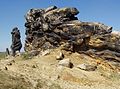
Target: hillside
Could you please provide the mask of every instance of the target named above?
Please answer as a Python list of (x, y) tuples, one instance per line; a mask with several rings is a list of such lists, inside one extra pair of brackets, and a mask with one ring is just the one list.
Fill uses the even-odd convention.
[[(16, 58), (10, 57), (9, 57), (0, 61), (0, 77), (1, 75), (0, 84), (0, 89), (82, 89), (119, 89), (120, 87), (120, 73), (119, 68), (116, 68), (110, 64), (115, 62), (104, 61), (106, 60), (95, 59), (83, 54), (73, 53), (68, 52), (66, 51), (62, 51), (65, 56), (65, 58), (67, 58), (71, 59), (72, 64), (73, 62), (74, 67), (72, 68), (65, 67), (58, 64), (60, 60), (56, 60), (56, 56), (58, 56), (61, 50), (59, 48), (50, 51), (49, 54), (43, 55), (45, 56), (39, 55), (38, 56), (31, 58), (33, 59), (28, 59), (28, 58), (23, 56), (23, 55), (15, 57)], [(84, 64), (82, 63), (93, 65), (97, 65), (97, 68), (93, 71), (87, 71), (77, 68), (77, 65), (82, 64)]]
[(0, 89), (120, 89), (120, 35), (112, 31), (112, 27), (99, 22), (85, 22), (79, 21), (76, 16), (79, 12), (77, 8), (73, 7), (58, 8), (57, 6), (52, 6), (47, 8), (31, 9), (26, 13), (25, 17), (26, 21), (25, 23), (26, 31), (25, 33), (26, 37), (24, 46), (25, 52), (20, 54), (19, 52), (23, 45), (21, 42), (21, 37), (19, 29), (17, 27), (13, 28), (12, 33), (11, 31), (12, 39), (11, 52), (6, 48), (6, 54), (11, 54), (7, 56), (2, 54), (1, 53), (0, 68)]

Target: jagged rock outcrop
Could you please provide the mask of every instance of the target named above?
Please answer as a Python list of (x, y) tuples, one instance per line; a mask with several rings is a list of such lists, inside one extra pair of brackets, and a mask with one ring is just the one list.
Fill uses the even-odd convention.
[[(57, 8), (56, 6), (52, 6), (46, 9), (30, 9), (26, 15), (26, 21), (25, 25), (26, 29), (26, 36), (25, 47), (25, 51), (29, 51), (36, 50), (40, 51), (61, 46), (63, 48), (61, 49), (72, 51), (74, 52), (85, 53), (88, 55), (93, 55), (101, 57), (105, 59), (106, 59), (106, 56), (104, 54), (107, 49), (112, 54), (108, 54), (110, 55), (114, 55), (112, 59), (116, 59), (119, 60), (120, 56), (120, 43), (119, 36), (114, 36), (111, 34), (112, 30), (112, 27), (104, 25), (104, 24), (96, 22), (83, 22), (79, 21), (77, 17), (74, 15), (76, 15), (80, 12), (75, 8)], [(109, 55), (110, 58), (111, 60), (111, 58)]]
[(15, 56), (16, 55), (16, 51), (20, 51), (22, 47), (21, 39), (19, 38), (21, 38), (20, 33), (17, 27), (13, 28), (13, 29), (11, 33), (12, 35), (12, 46), (11, 44), (12, 55)]

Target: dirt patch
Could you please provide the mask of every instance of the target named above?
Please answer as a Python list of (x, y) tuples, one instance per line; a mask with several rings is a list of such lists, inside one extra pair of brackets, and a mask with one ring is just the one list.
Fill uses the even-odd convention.
[[(60, 60), (56, 60), (56, 57), (59, 53), (60, 49), (55, 49), (50, 52), (50, 54), (43, 56), (39, 55), (30, 59), (23, 59), (21, 56), (16, 58), (10, 57), (7, 59), (1, 60), (0, 63), (0, 89), (43, 89), (81, 89), (79, 88), (86, 89), (119, 89), (120, 80), (119, 79), (120, 75), (118, 70), (112, 69), (111, 68), (108, 64), (107, 62), (101, 61), (97, 59), (93, 59), (93, 58), (83, 54), (73, 53), (62, 51), (65, 56), (65, 58), (70, 58), (72, 63), (74, 64), (74, 67), (73, 68), (61, 67), (58, 65), (59, 61)], [(94, 71), (85, 71), (77, 68), (76, 66), (81, 63), (98, 64), (97, 69)], [(5, 69), (6, 67), (7, 69), (7, 70)]]

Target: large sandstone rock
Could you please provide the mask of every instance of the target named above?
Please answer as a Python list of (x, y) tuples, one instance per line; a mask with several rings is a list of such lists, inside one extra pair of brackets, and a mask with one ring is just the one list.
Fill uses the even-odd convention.
[[(94, 52), (100, 52), (100, 51), (104, 52), (104, 50), (108, 50), (116, 56), (113, 58), (119, 60), (120, 46), (120, 39), (119, 41), (120, 36), (111, 34), (112, 30), (112, 27), (104, 25), (103, 23), (95, 22), (83, 22), (79, 21), (77, 17), (74, 15), (76, 15), (80, 12), (75, 8), (57, 8), (56, 6), (52, 6), (45, 9), (30, 9), (26, 15), (26, 21), (25, 25), (26, 29), (26, 36), (25, 47), (25, 51), (29, 51), (34, 50), (40, 51), (40, 52), (45, 50), (48, 49), (59, 47), (61, 46), (63, 50), (71, 51), (74, 52), (85, 53), (89, 55), (95, 55), (96, 57), (100, 57), (105, 59), (105, 55), (99, 56)], [(117, 52), (118, 55), (115, 55)]]

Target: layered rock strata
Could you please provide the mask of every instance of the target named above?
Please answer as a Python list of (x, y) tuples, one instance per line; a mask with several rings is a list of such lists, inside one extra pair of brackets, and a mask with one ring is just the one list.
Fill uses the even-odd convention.
[(22, 47), (21, 39), (19, 38), (21, 38), (19, 30), (16, 26), (15, 29), (14, 27), (11, 33), (12, 37), (12, 42), (11, 46), (12, 54), (14, 57), (16, 55), (16, 51), (19, 51), (19, 53)]
[(120, 62), (119, 58), (120, 60), (120, 37), (115, 35), (111, 34), (112, 30), (112, 27), (104, 25), (103, 23), (95, 22), (80, 22), (76, 16), (79, 12), (76, 8), (59, 8), (55, 6), (51, 6), (51, 7), (44, 9), (30, 9), (27, 13), (25, 17), (26, 17), (26, 21), (25, 25), (26, 29), (25, 51), (29, 51), (28, 52), (33, 50), (42, 51), (48, 49), (59, 47), (61, 46), (63, 50), (71, 51), (74, 52), (85, 53), (88, 55), (95, 55), (95, 57), (101, 57), (105, 59), (115, 59)]

